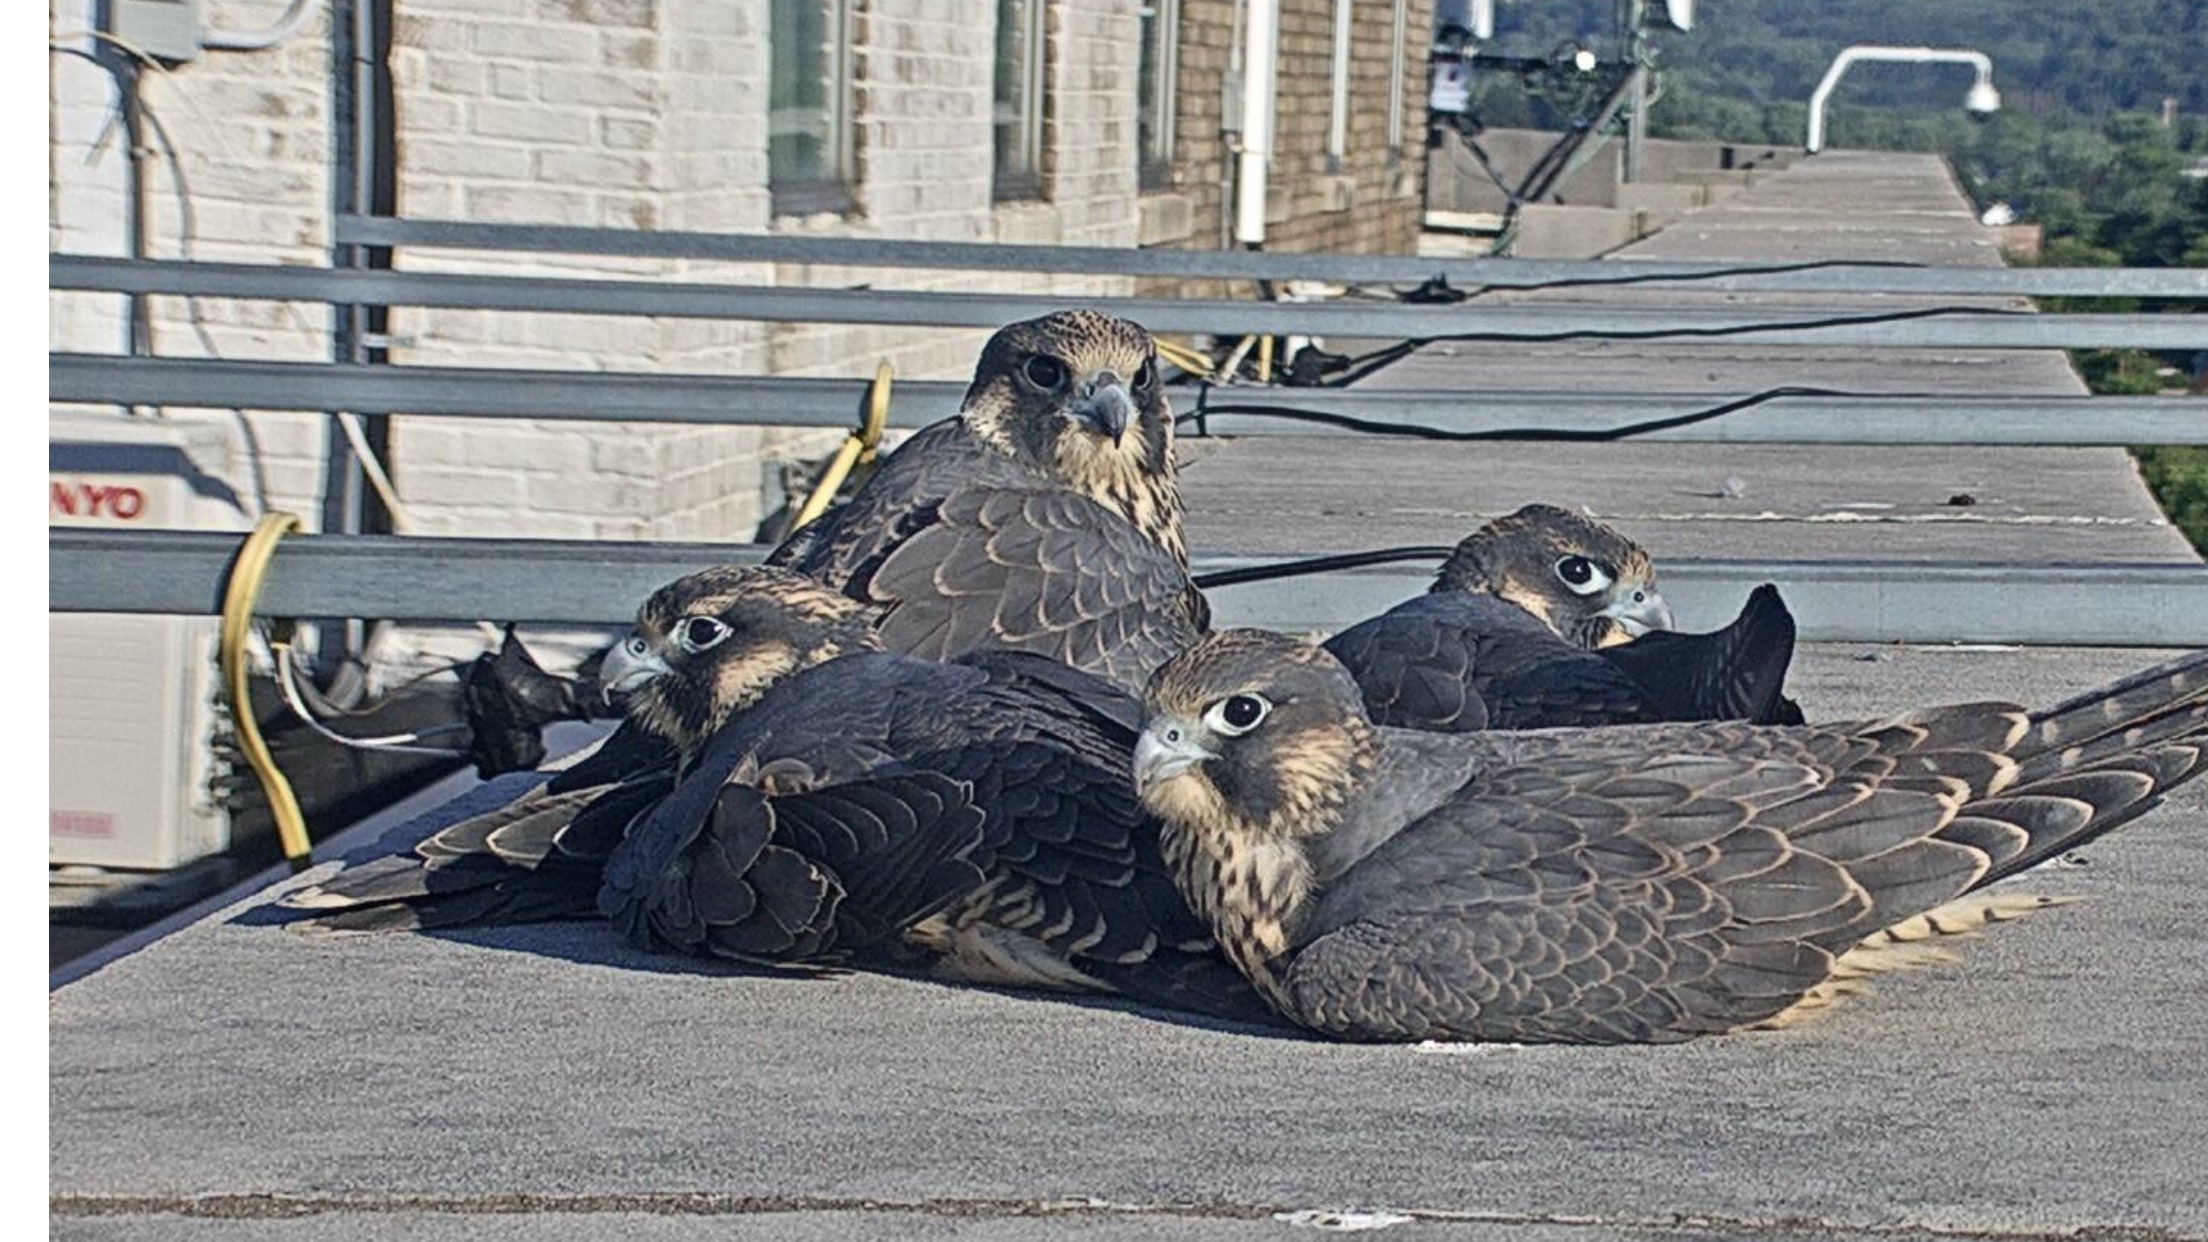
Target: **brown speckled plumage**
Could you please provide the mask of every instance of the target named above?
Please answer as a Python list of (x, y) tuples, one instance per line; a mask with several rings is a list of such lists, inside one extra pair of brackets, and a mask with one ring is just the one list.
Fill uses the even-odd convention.
[(1139, 325), (1094, 311), (1070, 310), (1003, 327), (985, 346), (959, 415), (924, 428), (889, 455), (849, 502), (793, 535), (769, 558), (885, 608), (884, 642), (889, 650), (937, 658), (993, 647), (1036, 652), (1105, 676), (1133, 692), (1156, 664), (1208, 627), (1208, 608), (1186, 574), (1187, 551), (1172, 456), (1173, 427), (1150, 336)]
[(1814, 727), (1675, 724), (1451, 736), (1371, 727), (1352, 683), (1296, 640), (1238, 631), (1207, 638), (1157, 672), (1136, 757), (1144, 804), (1166, 823), (1160, 839), (1192, 906), (1209, 919), (1227, 954), (1283, 1014), (1312, 1029), (1354, 1040), (1449, 1039), (1578, 1042), (1660, 1042), (1802, 1019), (1877, 972), (1927, 961), (1922, 938), (1966, 932), (2048, 903), (1981, 895), (1980, 890), (2145, 813), (2171, 788), (2208, 770), (2208, 652), (2183, 657), (2038, 713), (1998, 702), (1928, 709), (1889, 719)]

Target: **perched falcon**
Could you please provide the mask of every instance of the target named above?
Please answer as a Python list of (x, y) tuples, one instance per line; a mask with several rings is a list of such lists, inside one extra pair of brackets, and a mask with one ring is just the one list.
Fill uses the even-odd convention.
[(635, 632), (608, 655), (602, 678), (627, 692), (631, 731), (668, 740), (679, 757), (667, 766), (616, 765), (553, 785), (534, 816), (499, 812), (436, 834), (410, 858), (372, 863), (286, 901), (318, 912), (323, 930), (376, 929), (605, 915), (639, 944), (756, 963), (803, 965), (854, 959), (922, 963), (945, 977), (984, 983), (1098, 990), (1238, 1020), (1270, 1020), (1270, 1013), (1216, 951), (1164, 868), (1155, 821), (1140, 809), (1129, 776), (1140, 705), (1105, 681), (1028, 652), (985, 651), (944, 664), (874, 652), (867, 609), (783, 569), (730, 567), (689, 576), (654, 593)]
[[(386, 931), (582, 918), (594, 915), (602, 868), (635, 817), (674, 789), (679, 770), (726, 720), (758, 703), (768, 690), (794, 673), (849, 653), (876, 650), (872, 609), (798, 574), (775, 569), (724, 567), (701, 571), (655, 592), (639, 610), (637, 628), (608, 654), (599, 679), (608, 691), (627, 693), (626, 719), (597, 751), (506, 806), (439, 831), (407, 854), (372, 861), (285, 896), (283, 906), (317, 912), (311, 930)], [(656, 685), (659, 673), (682, 669), (694, 692), (673, 696)]]
[(1367, 710), (1377, 724), (1448, 732), (1730, 719), (1766, 724), (1802, 723), (1801, 710), (1781, 693), (1797, 636), (1794, 619), (1770, 584), (1756, 588), (1734, 622), (1719, 631), (1692, 635), (1670, 632), (1671, 614), (1656, 587), (1654, 568), (1645, 550), (1603, 523), (1553, 506), (1530, 504), (1475, 531), (1455, 547), (1428, 593), (1347, 629), (1325, 644), (1363, 686)]
[(1492, 596), (1519, 606), (1577, 647), (1592, 649), (1618, 644), (1651, 631), (1671, 629), (1671, 613), (1657, 590), (1652, 561), (1642, 548), (1609, 526), (1556, 506), (1533, 504), (1490, 522), (1458, 543), (1440, 569), (1431, 593), (1459, 592)]
[(1325, 1034), (1355, 1040), (1662, 1042), (1795, 1020), (1867, 973), (1908, 963), (1898, 940), (2002, 916), (2013, 899), (1971, 893), (2136, 817), (2208, 765), (2208, 652), (2194, 653), (2039, 713), (1998, 702), (1931, 708), (1880, 721), (1805, 727), (1675, 724), (1458, 736), (1372, 726), (1349, 674), (1320, 648), (1256, 630), (1210, 636), (1160, 670), (1150, 686), (1135, 763), (1143, 803), (1165, 820), (1164, 850), (1189, 901), (1210, 921), (1223, 949), (1285, 1016)]
[(1138, 691), (1150, 669), (1208, 628), (1208, 608), (1186, 574), (1187, 553), (1173, 461), (1173, 421), (1159, 378), (1154, 342), (1140, 325), (1089, 310), (1070, 310), (1004, 327), (987, 342), (958, 415), (923, 429), (890, 454), (851, 500), (794, 534), (768, 558), (886, 609), (879, 631), (889, 651), (941, 658), (985, 647), (1047, 654)]
[(1587, 652), (1567, 642), (1532, 614), (1491, 595), (1452, 591), (1431, 592), (1341, 632), (1324, 644), (1359, 682), (1370, 718), (1377, 724), (1445, 732), (1709, 720), (1737, 720), (1766, 724), (1802, 723), (1800, 710), (1780, 692), (1794, 652), (1795, 620), (1768, 583), (1753, 591), (1736, 621), (1704, 635), (1655, 631), (1623, 644)]

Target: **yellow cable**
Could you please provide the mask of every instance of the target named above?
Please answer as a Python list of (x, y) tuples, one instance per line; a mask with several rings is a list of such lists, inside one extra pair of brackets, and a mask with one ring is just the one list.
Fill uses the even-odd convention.
[(1261, 384), (1271, 383), (1271, 376), (1274, 352), (1274, 338), (1268, 334), (1259, 337), (1257, 351), (1257, 381)]
[(303, 815), (290, 785), (276, 765), (260, 731), (250, 699), (246, 642), (265, 575), (281, 537), (300, 528), (300, 518), (288, 512), (272, 511), (263, 516), (241, 546), (225, 585), (218, 650), (220, 666), (227, 689), (235, 728), (246, 757), (265, 792), (285, 856), (297, 871), (311, 864), (311, 845)]
[(1160, 339), (1155, 342), (1159, 354), (1179, 369), (1194, 375), (1210, 376), (1213, 364), (1209, 357), (1197, 350)]
[(876, 457), (880, 441), (886, 429), (894, 371), (888, 360), (884, 359), (878, 365), (875, 379), (869, 390), (866, 412), (858, 431), (862, 444), (857, 464), (863, 466), (871, 465)]
[(870, 385), (859, 425), (849, 434), (801, 507), (790, 529), (793, 533), (814, 521), (826, 510), (855, 466), (872, 465), (886, 424), (893, 376), (891, 364), (885, 359), (879, 364), (875, 378)]

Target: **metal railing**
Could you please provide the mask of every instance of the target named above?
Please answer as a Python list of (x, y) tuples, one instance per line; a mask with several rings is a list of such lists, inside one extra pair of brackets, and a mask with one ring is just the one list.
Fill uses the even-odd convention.
[(1646, 283), (1730, 291), (1957, 296), (2098, 296), (2208, 298), (2208, 269), (1940, 267), (1873, 262), (1745, 263), (1420, 257), (1027, 245), (788, 235), (741, 235), (485, 223), (346, 215), (335, 222), (337, 244), (492, 252), (558, 253), (641, 258), (1164, 278), (1417, 284), (1439, 276), (1457, 287), (1613, 286)]
[[(1873, 264), (1749, 265), (1379, 258), (647, 233), (344, 217), (337, 238), (348, 245), (527, 250), (704, 260), (1262, 280), (1412, 281), (1440, 275), (1461, 286), (1653, 285), (1765, 292), (1908, 296), (1909, 310), (1636, 309), (1553, 302), (1424, 306), (1362, 301), (1291, 303), (1083, 297), (1162, 331), (1535, 340), (1592, 337), (1741, 343), (2021, 349), (2089, 345), (2208, 349), (2208, 316), (2039, 314), (1988, 307), (1922, 307), (1924, 296), (2074, 295), (2208, 298), (2208, 271), (1956, 269)], [(1912, 444), (2175, 444), (2208, 442), (2208, 405), (2193, 399), (1844, 394), (1603, 394), (1217, 388), (1207, 395), (1201, 430), (1216, 434), (1341, 434), (1341, 427), (1278, 420), (1278, 406), (1441, 435), (1586, 436), (1744, 403), (1748, 408), (1635, 437), (1691, 441)], [(845, 380), (52, 355), (48, 367), (53, 401), (621, 421), (848, 426), (865, 386)], [(1810, 639), (2208, 646), (2208, 567), (2186, 564), (2063, 566), (1666, 560), (1662, 579), (1684, 627), (1721, 625), (1755, 582), (1778, 581)], [(52, 255), (53, 289), (506, 310), (981, 328), (1062, 307), (1065, 296), (906, 292), (125, 260)], [(278, 553), (263, 608), (275, 615), (616, 623), (658, 584), (702, 565), (758, 558), (757, 546), (315, 536), (289, 539)], [(213, 612), (237, 535), (55, 529), (50, 535), (50, 608), (59, 611)], [(1323, 593), (1300, 581), (1254, 583), (1214, 591), (1221, 623), (1332, 630), (1423, 590), (1428, 572), (1395, 564), (1335, 574)], [(960, 383), (900, 383), (891, 425), (918, 426), (955, 410)], [(1199, 570), (1239, 567), (1252, 558), (1212, 557)]]
[[(1961, 306), (1785, 315), (1728, 309), (1611, 307), (1550, 303), (1412, 305), (1392, 302), (1273, 302), (1082, 296), (1080, 302), (1134, 320), (1157, 332), (1301, 334), (1366, 338), (1525, 341), (1624, 339), (1680, 342), (1719, 337), (1732, 344), (2017, 349), (2080, 348), (2208, 349), (2208, 316), (2141, 314), (2040, 314), (2013, 309)], [(210, 296), (368, 306), (401, 306), (818, 323), (987, 328), (1063, 309), (1067, 295), (859, 290), (585, 278), (391, 271), (53, 255), (48, 265), (51, 289), (144, 295)]]
[[(1660, 579), (1683, 629), (1711, 629), (1730, 620), (1754, 584), (1775, 580), (1796, 616), (1803, 639), (2208, 647), (2208, 566), (2177, 564), (2061, 566), (1666, 560)], [(648, 543), (324, 535), (292, 537), (280, 546), (262, 592), (261, 611), (273, 616), (371, 617), (416, 621), (515, 620), (583, 624), (626, 624), (649, 592), (678, 576), (714, 564), (756, 562), (768, 549), (750, 544)], [(244, 537), (226, 533), (62, 529), (49, 532), (49, 606), (51, 610), (199, 614), (218, 613), (227, 569)], [(1212, 590), (1217, 623), (1332, 632), (1426, 590), (1432, 569), (1395, 564), (1330, 574), (1325, 592), (1297, 580), (1254, 583)], [(1270, 558), (1199, 557), (1198, 573), (1246, 566)]]
[[(149, 358), (55, 352), (49, 356), (49, 399), (81, 403), (507, 417), (547, 420), (848, 427), (868, 385), (863, 380)], [(1633, 434), (1632, 439), (1730, 443), (2102, 445), (2193, 444), (2208, 438), (2208, 402), (2186, 397), (1960, 397), (1936, 394), (1779, 395), (1720, 418)], [(1752, 394), (1607, 393), (1403, 390), (1359, 388), (1217, 389), (1207, 395), (1202, 434), (1368, 435), (1335, 425), (1290, 421), (1246, 411), (1246, 402), (1342, 415), (1395, 427), (1427, 428), (1451, 434), (1586, 435), (1693, 414)], [(950, 381), (903, 381), (896, 385), (889, 426), (913, 429), (955, 413), (967, 385)], [(1182, 414), (1197, 409), (1194, 391), (1174, 388), (1170, 400)]]

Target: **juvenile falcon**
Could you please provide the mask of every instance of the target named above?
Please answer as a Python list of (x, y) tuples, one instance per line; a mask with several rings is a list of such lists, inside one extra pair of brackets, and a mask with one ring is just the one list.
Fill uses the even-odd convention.
[(1430, 593), (1456, 592), (1492, 596), (1520, 607), (1575, 646), (1590, 650), (1620, 644), (1649, 632), (1672, 629), (1671, 612), (1657, 589), (1655, 569), (1647, 552), (1615, 529), (1578, 513), (1552, 505), (1530, 504), (1484, 525), (1460, 541), (1439, 569)]
[(1003, 327), (986, 344), (958, 415), (921, 430), (890, 454), (851, 500), (794, 534), (768, 558), (886, 609), (880, 629), (887, 650), (939, 659), (990, 646), (1044, 653), (1138, 691), (1149, 671), (1208, 627), (1208, 608), (1186, 573), (1187, 553), (1173, 459), (1173, 424), (1150, 335), (1133, 322), (1087, 310), (1069, 310)]
[(320, 911), (319, 927), (342, 930), (605, 915), (638, 944), (751, 962), (798, 965), (848, 960), (920, 961), (944, 976), (973, 982), (1097, 990), (1246, 1021), (1271, 1017), (1216, 950), (1165, 872), (1154, 821), (1139, 809), (1128, 772), (1140, 705), (1102, 680), (1033, 654), (990, 650), (941, 664), (876, 652), (867, 609), (784, 569), (727, 567), (689, 576), (653, 594), (634, 633), (608, 655), (601, 678), (626, 694), (630, 725), (674, 744), (677, 762), (592, 791), (566, 828), (516, 841), (514, 825), (497, 814), (438, 833), (413, 858), (368, 865), (286, 902)]
[[(695, 756), (721, 724), (758, 703), (767, 691), (796, 672), (847, 654), (879, 649), (872, 627), (875, 610), (795, 573), (755, 568), (723, 567), (698, 572), (654, 593), (639, 610), (637, 626), (608, 656), (599, 679), (608, 691), (626, 693), (625, 720), (598, 750), (507, 805), (439, 831), (407, 854), (375, 860), (285, 896), (283, 906), (319, 912), (311, 927), (334, 931), (410, 930), (592, 917), (604, 864), (633, 819), (674, 788), (679, 769)], [(704, 653), (689, 693), (668, 695), (651, 683), (650, 672), (671, 660), (687, 667)]]
[(2137, 817), (2208, 766), (2208, 651), (2189, 655), (2038, 713), (2000, 702), (1931, 708), (1880, 721), (1806, 727), (1675, 724), (1467, 736), (1394, 730), (1368, 722), (1354, 681), (1323, 649), (1260, 631), (1224, 631), (1163, 666), (1150, 685), (1135, 763), (1143, 803), (1165, 820), (1164, 851), (1189, 902), (1210, 921), (1223, 949), (1282, 1014), (1311, 1029), (1348, 1040), (1493, 1040), (1527, 1042), (1666, 1042), (1797, 1019), (1867, 973), (1909, 962), (1893, 942), (2003, 915), (2005, 898), (1975, 896), (1965, 912), (1949, 903)]
[(1733, 624), (1708, 634), (1675, 634), (1646, 552), (1606, 525), (1552, 506), (1530, 505), (1483, 527), (1458, 544), (1429, 592), (1342, 632), (1325, 644), (1363, 686), (1367, 710), (1377, 724), (1451, 732), (1724, 719), (1772, 724), (1801, 722), (1800, 710), (1781, 694), (1796, 635), (1793, 617), (1770, 585), (1756, 588)]

